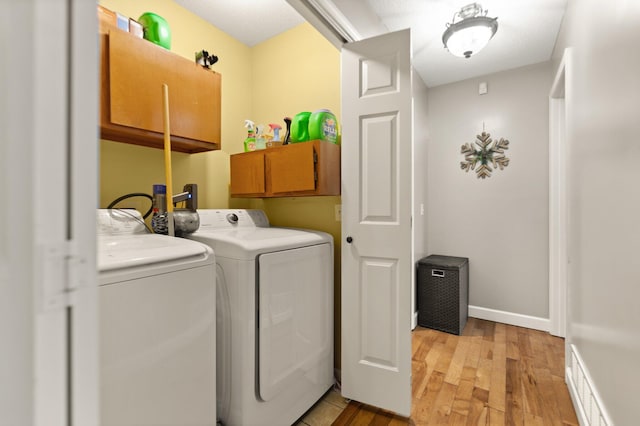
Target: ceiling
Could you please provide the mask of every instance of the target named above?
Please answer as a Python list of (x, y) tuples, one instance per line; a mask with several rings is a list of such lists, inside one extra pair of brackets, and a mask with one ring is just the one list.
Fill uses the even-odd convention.
[[(337, 8), (356, 28), (360, 34), (372, 35), (361, 23), (363, 16), (375, 16), (380, 26), (390, 32), (411, 27), (413, 51), (413, 65), (427, 86), (431, 87), (505, 70), (545, 61), (550, 59), (566, 6), (567, 0), (478, 0), (489, 16), (498, 18), (498, 32), (484, 49), (468, 59), (453, 56), (442, 45), (442, 34), (455, 13), (473, 0), (363, 0), (356, 2), (352, 0), (332, 0)], [(285, 0), (175, 0), (180, 4), (198, 15), (226, 33), (248, 45), (253, 46), (305, 21)]]
[(179, 4), (209, 22), (214, 26), (238, 40), (249, 46), (253, 46), (274, 36), (292, 28), (304, 22), (304, 18), (300, 15), (284, 0), (174, 0)]

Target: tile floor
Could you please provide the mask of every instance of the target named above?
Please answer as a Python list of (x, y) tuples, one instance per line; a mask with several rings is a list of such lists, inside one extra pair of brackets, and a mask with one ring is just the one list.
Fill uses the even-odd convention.
[(348, 403), (336, 389), (332, 388), (313, 407), (303, 415), (301, 419), (294, 426), (329, 426), (336, 420)]

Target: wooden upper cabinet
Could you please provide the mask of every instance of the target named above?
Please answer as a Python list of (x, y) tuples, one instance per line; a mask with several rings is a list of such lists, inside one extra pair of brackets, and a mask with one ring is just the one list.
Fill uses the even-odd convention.
[(167, 83), (169, 90), (169, 109), (172, 150), (191, 153), (221, 149), (221, 75), (199, 65), (150, 42), (108, 25), (101, 24), (101, 138), (163, 149), (162, 85)]
[(231, 187), (230, 192), (232, 197), (275, 197), (298, 196), (331, 195), (340, 195), (340, 146), (327, 142), (316, 140), (308, 142), (299, 143), (256, 151), (231, 155), (230, 163), (231, 171)]

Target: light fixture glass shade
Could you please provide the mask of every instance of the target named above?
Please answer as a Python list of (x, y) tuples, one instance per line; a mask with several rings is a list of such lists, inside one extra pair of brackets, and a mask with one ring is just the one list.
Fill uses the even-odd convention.
[[(468, 58), (483, 49), (496, 32), (498, 27), (497, 18), (491, 18), (484, 16), (474, 16), (470, 17), (465, 17), (461, 21), (450, 24), (445, 31), (442, 38), (443, 43), (448, 50), (455, 56)], [(481, 6), (474, 4), (466, 7), (475, 6), (477, 10), (482, 11)], [(455, 16), (464, 16), (461, 12)]]

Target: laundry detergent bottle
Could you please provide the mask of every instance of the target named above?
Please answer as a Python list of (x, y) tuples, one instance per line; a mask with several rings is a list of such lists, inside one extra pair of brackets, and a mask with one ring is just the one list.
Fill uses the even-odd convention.
[(315, 111), (310, 115), (308, 124), (309, 138), (313, 140), (317, 139), (330, 142), (336, 144), (340, 144), (340, 135), (338, 122), (334, 114), (329, 109), (321, 109)]
[(294, 116), (292, 121), (290, 137), (292, 143), (303, 142), (310, 140), (309, 133), (309, 119), (312, 112), (300, 112)]

